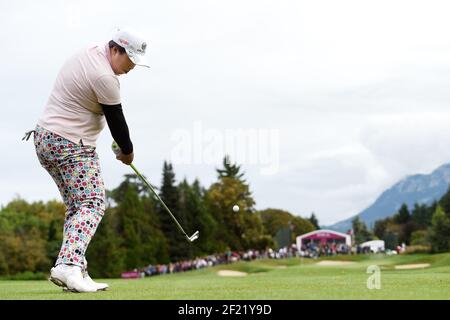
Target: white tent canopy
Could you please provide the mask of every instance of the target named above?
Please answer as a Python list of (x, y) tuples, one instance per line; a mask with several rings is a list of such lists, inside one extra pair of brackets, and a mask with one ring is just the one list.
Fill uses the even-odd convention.
[(376, 252), (384, 251), (385, 249), (385, 241), (381, 240), (371, 240), (373, 241), (368, 241), (361, 244), (359, 245), (363, 248), (365, 248), (369, 247), (371, 252), (378, 253)]
[(298, 236), (296, 239), (298, 249), (301, 250), (302, 246), (304, 240), (318, 240), (326, 243), (327, 241), (338, 240), (344, 240), (346, 245), (351, 246), (351, 237), (350, 235), (331, 230), (325, 229), (319, 229), (321, 230), (317, 230)]

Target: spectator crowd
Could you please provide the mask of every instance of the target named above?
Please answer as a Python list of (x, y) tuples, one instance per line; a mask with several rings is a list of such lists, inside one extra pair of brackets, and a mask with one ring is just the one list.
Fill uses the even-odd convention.
[(142, 278), (148, 276), (162, 275), (201, 269), (208, 267), (213, 267), (217, 265), (226, 264), (242, 261), (250, 261), (258, 259), (278, 259), (289, 258), (298, 256), (297, 246), (293, 243), (289, 248), (285, 247), (275, 250), (268, 248), (262, 251), (258, 250), (250, 250), (238, 252), (228, 250), (224, 253), (208, 255), (203, 257), (198, 257), (192, 260), (187, 260), (166, 264), (150, 264), (146, 267), (127, 272), (122, 273), (122, 278)]
[[(277, 250), (270, 248), (266, 248), (266, 250), (250, 250), (238, 252), (228, 250), (223, 253), (214, 254), (196, 258), (192, 260), (185, 260), (176, 262), (172, 262), (168, 264), (150, 264), (146, 267), (127, 272), (122, 273), (122, 278), (141, 278), (151, 276), (169, 274), (194, 270), (242, 261), (250, 261), (258, 259), (282, 259), (294, 257), (298, 257), (317, 258), (321, 256), (331, 256), (341, 254), (352, 254), (351, 247), (343, 243), (328, 243), (324, 245), (320, 243), (310, 242), (302, 245), (300, 252), (294, 243), (289, 247), (283, 247)], [(363, 253), (362, 251), (357, 253)]]
[(311, 241), (305, 244), (303, 244), (301, 250), (299, 254), (300, 256), (307, 257), (316, 258), (320, 256), (331, 256), (339, 254), (351, 254), (351, 247), (343, 243), (327, 243), (324, 245), (321, 243), (316, 243)]

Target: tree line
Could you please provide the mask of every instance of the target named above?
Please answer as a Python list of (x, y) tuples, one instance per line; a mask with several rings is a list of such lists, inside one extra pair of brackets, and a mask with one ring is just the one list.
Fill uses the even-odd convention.
[(407, 245), (419, 248), (418, 250), (435, 253), (440, 252), (448, 252), (450, 249), (450, 188), (441, 198), (429, 205), (423, 204), (416, 204), (410, 209), (406, 204), (402, 204), (399, 210), (392, 216), (376, 221), (374, 224), (373, 230), (369, 230), (365, 224), (357, 216), (352, 222), (354, 238), (356, 243), (361, 243), (370, 240), (379, 239), (385, 241), (385, 248), (394, 249), (403, 243)]
[[(277, 246), (276, 233), (282, 228), (291, 227), (291, 241), (297, 235), (315, 230), (319, 225), (314, 213), (309, 219), (300, 217), (283, 210), (269, 208), (261, 211), (255, 210), (255, 201), (240, 166), (231, 163), (229, 157), (223, 159), (223, 167), (217, 170), (217, 180), (208, 188), (204, 188), (197, 179), (191, 184), (185, 178), (177, 184), (172, 164), (164, 161), (161, 184), (157, 192), (189, 235), (198, 229), (201, 237), (192, 244), (187, 242), (161, 204), (135, 174), (128, 174), (116, 189), (106, 191), (107, 209), (86, 254), (90, 274), (95, 277), (117, 277), (124, 271), (153, 264), (174, 262), (229, 250), (263, 249)], [(30, 203), (18, 197), (0, 209), (0, 275), (5, 276), (26, 273), (48, 273), (56, 258), (62, 242), (63, 223), (66, 209), (63, 203), (55, 200), (46, 202), (41, 201)], [(235, 204), (241, 209), (236, 213), (232, 209)]]

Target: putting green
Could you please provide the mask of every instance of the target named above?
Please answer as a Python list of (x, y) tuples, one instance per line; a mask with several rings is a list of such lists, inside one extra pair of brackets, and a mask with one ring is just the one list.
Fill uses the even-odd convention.
[[(261, 260), (249, 262), (242, 262), (171, 275), (163, 275), (134, 280), (112, 279), (100, 279), (109, 283), (111, 287), (110, 291), (85, 294), (63, 293), (61, 289), (47, 281), (18, 281), (4, 280), (0, 281), (0, 299), (57, 299), (61, 300), (84, 299), (176, 299), (220, 299), (238, 300), (243, 299), (255, 300), (266, 299), (294, 300), (303, 299), (450, 299), (450, 253), (434, 255), (420, 254), (395, 256), (391, 257), (374, 255), (328, 257), (316, 260), (296, 258), (277, 260)], [(375, 265), (379, 268), (381, 289), (368, 289), (368, 279), (375, 274), (368, 273), (368, 268)], [(237, 277), (218, 275), (220, 270), (237, 271), (248, 275)], [(398, 269), (397, 265), (430, 264), (426, 268), (412, 269)], [(330, 261), (350, 261), (355, 263), (330, 263)]]

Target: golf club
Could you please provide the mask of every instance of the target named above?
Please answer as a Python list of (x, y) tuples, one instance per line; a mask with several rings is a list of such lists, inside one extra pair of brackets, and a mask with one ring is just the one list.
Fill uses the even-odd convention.
[[(173, 219), (180, 230), (190, 242), (192, 242), (196, 240), (199, 236), (199, 231), (196, 231), (193, 235), (189, 237), (184, 230), (175, 217), (163, 201), (148, 182), (147, 181), (139, 172), (133, 164), (130, 164), (130, 166), (134, 171), (136, 174), (153, 193)], [(115, 154), (117, 155), (121, 152), (120, 148), (114, 140), (112, 144), (112, 149)]]

